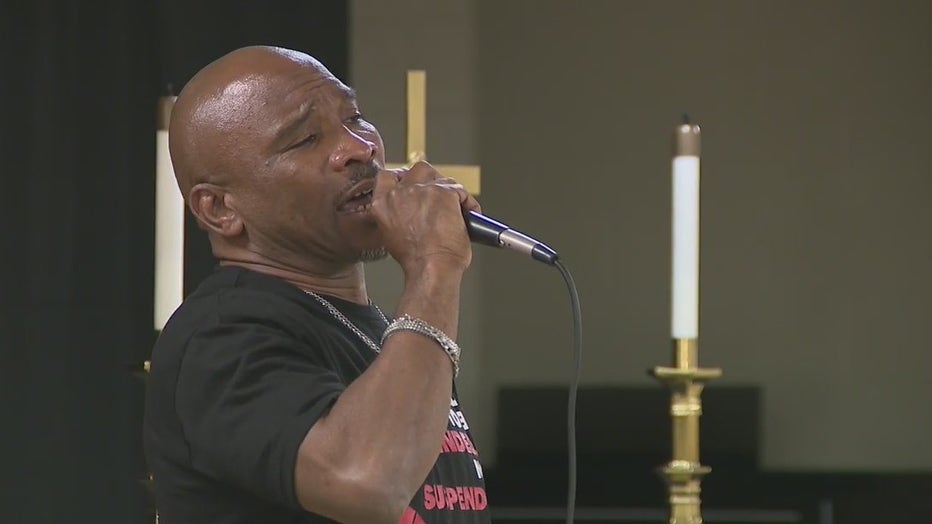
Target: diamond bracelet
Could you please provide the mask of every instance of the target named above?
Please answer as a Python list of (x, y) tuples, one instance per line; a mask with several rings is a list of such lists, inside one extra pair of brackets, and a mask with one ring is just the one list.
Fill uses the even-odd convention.
[(427, 337), (435, 341), (445, 352), (449, 357), (453, 365), (454, 374), (454, 378), (458, 376), (460, 355), (461, 351), (457, 343), (443, 332), (424, 321), (405, 314), (392, 321), (385, 331), (381, 339), (381, 345), (383, 345), (389, 336), (399, 331), (411, 331)]

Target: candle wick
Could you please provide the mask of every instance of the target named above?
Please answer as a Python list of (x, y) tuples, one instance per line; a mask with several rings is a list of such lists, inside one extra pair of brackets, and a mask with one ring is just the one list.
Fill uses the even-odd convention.
[(682, 118), (682, 123), (685, 125), (689, 125), (690, 123), (689, 114), (684, 112)]

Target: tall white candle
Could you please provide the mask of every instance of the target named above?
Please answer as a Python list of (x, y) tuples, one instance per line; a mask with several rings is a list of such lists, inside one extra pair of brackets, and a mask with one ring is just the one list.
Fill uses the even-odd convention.
[(672, 162), (672, 290), (671, 332), (674, 339), (690, 339), (698, 337), (699, 275), (699, 200), (700, 178), (700, 126), (685, 124), (677, 127), (675, 134), (674, 156)]
[(161, 97), (158, 106), (156, 140), (155, 239), (154, 317), (154, 329), (161, 330), (175, 309), (180, 305), (183, 295), (184, 211), (184, 203), (176, 182), (169, 153), (168, 138), (168, 121), (175, 97)]

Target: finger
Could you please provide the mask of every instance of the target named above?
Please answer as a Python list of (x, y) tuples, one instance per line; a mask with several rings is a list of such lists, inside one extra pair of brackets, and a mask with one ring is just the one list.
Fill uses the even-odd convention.
[(478, 201), (474, 196), (470, 194), (464, 189), (466, 196), (465, 200), (461, 200), (461, 206), (464, 211), (474, 211), (481, 214), (481, 207)]
[(435, 186), (456, 191), (461, 190), (465, 190), (465, 187), (463, 185), (452, 179), (441, 179), (431, 183), (424, 183), (419, 185), (428, 186)]
[(457, 192), (461, 207), (464, 211), (469, 210), (481, 212), (481, 206), (474, 196), (470, 194), (462, 184), (458, 183), (455, 179), (449, 178), (438, 179), (434, 184), (422, 184), (425, 185), (434, 185)]
[(419, 161), (403, 172), (401, 177), (401, 181), (407, 183), (420, 183), (433, 181), (442, 178), (435, 168), (426, 161)]
[(449, 177), (441, 177), (434, 180), (433, 182), (439, 185), (460, 185), (459, 181), (453, 178)]
[(402, 168), (386, 168), (382, 170), (392, 175), (396, 180), (400, 180), (401, 177), (406, 173), (406, 169)]
[(448, 189), (456, 193), (459, 200), (460, 206), (463, 211), (470, 211), (481, 212), (481, 208), (477, 200), (467, 191), (463, 185), (457, 183), (453, 184), (438, 184), (438, 186)]
[(375, 184), (372, 197), (373, 201), (381, 199), (396, 186), (398, 185), (399, 181), (396, 170), (382, 170), (376, 175)]

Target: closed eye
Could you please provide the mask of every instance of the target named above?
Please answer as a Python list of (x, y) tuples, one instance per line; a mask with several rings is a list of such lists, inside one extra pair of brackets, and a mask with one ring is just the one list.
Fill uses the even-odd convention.
[(307, 145), (311, 145), (317, 141), (318, 135), (314, 134), (310, 134), (305, 138), (293, 144), (289, 149), (293, 149)]

